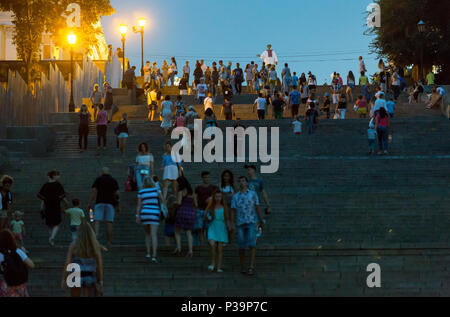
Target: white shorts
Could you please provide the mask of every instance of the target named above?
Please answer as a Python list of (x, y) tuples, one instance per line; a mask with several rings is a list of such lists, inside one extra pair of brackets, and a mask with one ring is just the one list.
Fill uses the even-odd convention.
[(177, 180), (179, 176), (178, 169), (179, 168), (175, 165), (169, 165), (164, 168), (163, 179), (164, 180)]

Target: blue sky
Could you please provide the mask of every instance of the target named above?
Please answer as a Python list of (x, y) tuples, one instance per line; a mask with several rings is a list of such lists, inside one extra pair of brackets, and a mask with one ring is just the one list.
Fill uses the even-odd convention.
[(170, 60), (171, 55), (177, 57), (178, 66), (188, 60), (193, 64), (196, 59), (204, 59), (209, 66), (214, 60), (239, 62), (245, 66), (253, 60), (261, 66), (261, 60), (255, 56), (261, 53), (268, 43), (272, 44), (279, 57), (279, 63), (288, 62), (291, 70), (298, 73), (311, 71), (316, 75), (319, 82), (330, 81), (330, 75), (334, 70), (346, 75), (350, 69), (356, 74), (358, 69), (358, 56), (363, 55), (370, 73), (376, 72), (377, 56), (368, 54), (371, 37), (363, 35), (365, 28), (365, 10), (371, 0), (312, 0), (285, 0), (281, 1), (259, 0), (135, 0), (110, 0), (117, 13), (102, 20), (106, 40), (116, 48), (121, 45), (118, 25), (122, 23), (129, 25), (126, 46), (126, 56), (130, 58), (132, 64), (140, 68), (140, 35), (132, 33), (131, 26), (136, 25), (138, 17), (144, 17), (148, 19), (144, 40), (144, 60), (156, 61), (160, 65), (164, 59)]

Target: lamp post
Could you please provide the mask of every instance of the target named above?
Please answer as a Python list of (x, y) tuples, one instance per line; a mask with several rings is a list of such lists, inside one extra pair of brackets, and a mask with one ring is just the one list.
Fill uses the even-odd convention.
[(140, 70), (141, 76), (144, 76), (144, 69), (143, 71), (144, 63), (144, 28), (146, 23), (146, 19), (142, 18), (138, 20), (139, 28), (133, 27), (133, 31), (136, 33), (140, 33), (141, 35), (141, 72)]
[(77, 38), (75, 34), (71, 32), (67, 36), (67, 40), (70, 46), (70, 59), (71, 63), (70, 82), (70, 89), (71, 89), (70, 93), (69, 112), (74, 112), (75, 110), (75, 106), (73, 92), (73, 79), (74, 75), (73, 66), (73, 48), (76, 43)]
[(120, 33), (122, 37), (121, 42), (122, 40), (122, 55), (123, 53), (122, 61), (122, 66), (123, 70), (122, 75), (122, 88), (126, 87), (125, 86), (124, 77), (125, 79), (125, 38), (127, 31), (128, 28), (127, 25), (120, 25)]
[(418, 24), (418, 29), (420, 36), (421, 40), (420, 49), (420, 61), (419, 80), (422, 81), (423, 81), (423, 75), (424, 77), (423, 69), (424, 61), (423, 63), (424, 55), (424, 34), (426, 29), (426, 25), (421, 19)]

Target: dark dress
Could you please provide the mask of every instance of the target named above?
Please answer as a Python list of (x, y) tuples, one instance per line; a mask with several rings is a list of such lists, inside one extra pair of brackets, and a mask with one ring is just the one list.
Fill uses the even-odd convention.
[(62, 212), (60, 204), (62, 199), (66, 196), (63, 186), (58, 182), (48, 182), (43, 185), (38, 195), (39, 198), (44, 201), (44, 211), (43, 216), (45, 220), (47, 226), (52, 227), (60, 225), (62, 220), (61, 217)]
[(177, 211), (176, 216), (175, 227), (178, 228), (185, 230), (193, 230), (195, 225), (196, 218), (196, 214), (194, 208), (194, 199), (191, 197), (186, 197), (188, 196), (184, 197), (180, 206), (178, 210)]

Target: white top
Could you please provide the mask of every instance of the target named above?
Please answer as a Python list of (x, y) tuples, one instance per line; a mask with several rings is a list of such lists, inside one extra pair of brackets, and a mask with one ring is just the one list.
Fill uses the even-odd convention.
[(267, 50), (263, 52), (260, 57), (265, 63), (267, 65), (274, 65), (278, 63), (278, 60), (277, 55), (274, 50), (271, 51), (272, 55), (270, 58), (269, 53)]
[[(24, 252), (20, 249), (16, 249), (16, 253), (21, 257), (22, 261), (25, 261), (28, 257), (25, 252)], [(0, 266), (3, 263), (4, 259), (4, 254), (0, 252)]]
[(255, 104), (257, 105), (257, 110), (265, 110), (266, 108), (266, 99), (262, 98), (257, 98), (254, 103)]
[(136, 161), (138, 165), (145, 166), (151, 165), (149, 164), (154, 161), (154, 159), (152, 155), (150, 154), (146, 155), (139, 155), (136, 157)]
[(207, 66), (204, 64), (200, 66), (202, 67), (201, 68), (203, 72), (204, 75), (207, 69)]
[(302, 131), (302, 123), (299, 121), (296, 120), (292, 122), (294, 133), (301, 133)]
[(207, 97), (204, 101), (204, 108), (205, 112), (209, 107), (212, 111), (213, 109), (213, 99), (211, 97)]

